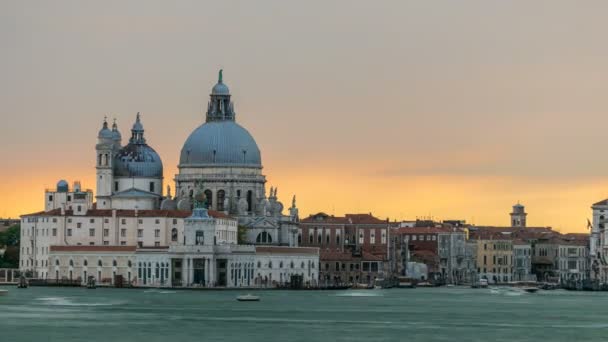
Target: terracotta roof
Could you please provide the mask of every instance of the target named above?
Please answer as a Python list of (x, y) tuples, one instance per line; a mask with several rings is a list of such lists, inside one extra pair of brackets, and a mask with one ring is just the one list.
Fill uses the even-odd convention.
[(356, 225), (361, 224), (377, 224), (388, 225), (388, 221), (379, 219), (370, 214), (347, 214), (343, 217), (338, 217), (331, 215), (326, 214), (321, 212), (310, 216), (301, 220), (300, 222), (306, 224), (345, 224), (343, 225), (352, 224)]
[(444, 227), (402, 227), (400, 228), (396, 228), (390, 231), (393, 234), (436, 234), (441, 233), (458, 232), (462, 232), (463, 230), (458, 228)]
[(350, 222), (344, 217), (336, 217), (332, 215), (331, 216), (324, 213), (316, 213), (318, 214), (311, 215), (306, 218), (303, 219), (299, 222), (306, 224), (320, 223), (327, 224), (347, 224)]
[(272, 246), (255, 246), (256, 253), (263, 254), (289, 254), (312, 255), (319, 255), (319, 248), (309, 247), (294, 247)]
[(388, 224), (387, 220), (382, 220), (375, 217), (370, 213), (368, 214), (347, 214), (344, 216), (354, 224)]
[(606, 200), (603, 200), (599, 202), (593, 204), (593, 206), (599, 206), (608, 205), (608, 199), (604, 199)]
[[(180, 218), (186, 218), (191, 215), (191, 211), (173, 210), (137, 210), (137, 217), (157, 217)], [(89, 209), (83, 217), (111, 217), (113, 209)], [(55, 209), (48, 211), (43, 211), (35, 213), (23, 215), (20, 217), (43, 216), (61, 216), (61, 209)], [(117, 217), (135, 217), (135, 210), (116, 210)], [(231, 217), (221, 212), (210, 210), (208, 210), (209, 216), (216, 218), (231, 218)], [(81, 215), (74, 215), (72, 210), (65, 210), (65, 216), (79, 216)]]
[(343, 251), (333, 251), (321, 250), (320, 257), (321, 261), (377, 261), (381, 261), (385, 260), (382, 257), (371, 254), (372, 253), (363, 252), (361, 256), (355, 256), (349, 251), (341, 252)]
[(50, 251), (53, 252), (135, 252), (138, 246), (98, 246), (82, 245), (80, 246), (50, 246)]

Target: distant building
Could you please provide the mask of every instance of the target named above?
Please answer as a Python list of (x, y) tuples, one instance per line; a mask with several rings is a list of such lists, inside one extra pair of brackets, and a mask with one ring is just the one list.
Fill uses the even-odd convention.
[(375, 279), (389, 277), (389, 221), (379, 219), (370, 214), (347, 214), (342, 217), (331, 216), (324, 213), (318, 213), (301, 220), (299, 225), (298, 240), (299, 245), (305, 247), (318, 247), (320, 251), (320, 284), (331, 285), (349, 283), (357, 283), (372, 284)]

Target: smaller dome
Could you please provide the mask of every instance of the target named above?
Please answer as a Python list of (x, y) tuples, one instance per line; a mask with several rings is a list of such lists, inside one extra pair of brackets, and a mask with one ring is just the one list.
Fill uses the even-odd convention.
[(57, 184), (57, 192), (68, 192), (69, 190), (69, 186), (67, 181), (65, 180), (60, 180)]
[(112, 131), (105, 126), (99, 131), (98, 138), (101, 139), (113, 139), (113, 135)]
[(220, 80), (212, 89), (212, 95), (230, 95), (229, 88), (221, 81)]
[(145, 144), (132, 144), (130, 143), (119, 151), (114, 160), (114, 177), (130, 177), (163, 178), (163, 166), (160, 157), (153, 148)]
[(115, 141), (121, 141), (122, 137), (119, 131), (118, 132), (117, 130), (112, 132), (112, 139)]

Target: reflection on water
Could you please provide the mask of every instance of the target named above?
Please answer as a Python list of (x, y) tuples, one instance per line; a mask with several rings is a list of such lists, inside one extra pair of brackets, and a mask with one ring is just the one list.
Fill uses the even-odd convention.
[(608, 322), (604, 320), (608, 299), (608, 294), (600, 293), (557, 291), (540, 291), (534, 294), (507, 288), (478, 289), (454, 288), (323, 291), (253, 291), (262, 298), (260, 302), (248, 303), (236, 302), (237, 291), (183, 291), (156, 289), (139, 290), (129, 289), (32, 288), (20, 290), (10, 287), (8, 296), (0, 297), (0, 341), (142, 341), (149, 342), (173, 340), (178, 341), (383, 341), (537, 341), (541, 340), (562, 341), (604, 341), (608, 333)]

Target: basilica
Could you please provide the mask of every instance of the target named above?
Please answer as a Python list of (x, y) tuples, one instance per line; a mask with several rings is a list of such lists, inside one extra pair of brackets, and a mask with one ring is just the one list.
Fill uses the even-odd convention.
[(218, 81), (212, 88), (204, 122), (194, 130), (186, 140), (181, 150), (173, 195), (169, 184), (164, 184), (163, 164), (160, 156), (149, 143), (140, 114), (136, 115), (129, 138), (125, 145), (115, 120), (111, 127), (105, 119), (97, 136), (96, 153), (96, 191), (83, 189), (77, 181), (71, 186), (64, 180), (59, 181), (56, 188), (45, 190), (45, 207), (43, 211), (22, 216), (20, 269), (35, 278), (43, 279), (130, 286), (248, 287), (291, 285), (295, 284), (315, 286), (318, 278), (319, 248), (298, 247), (298, 211), (294, 196), (288, 209), (279, 201), (277, 187), (266, 193), (266, 178), (262, 172), (261, 152), (252, 135), (236, 121), (236, 114), (229, 89), (220, 70)]

